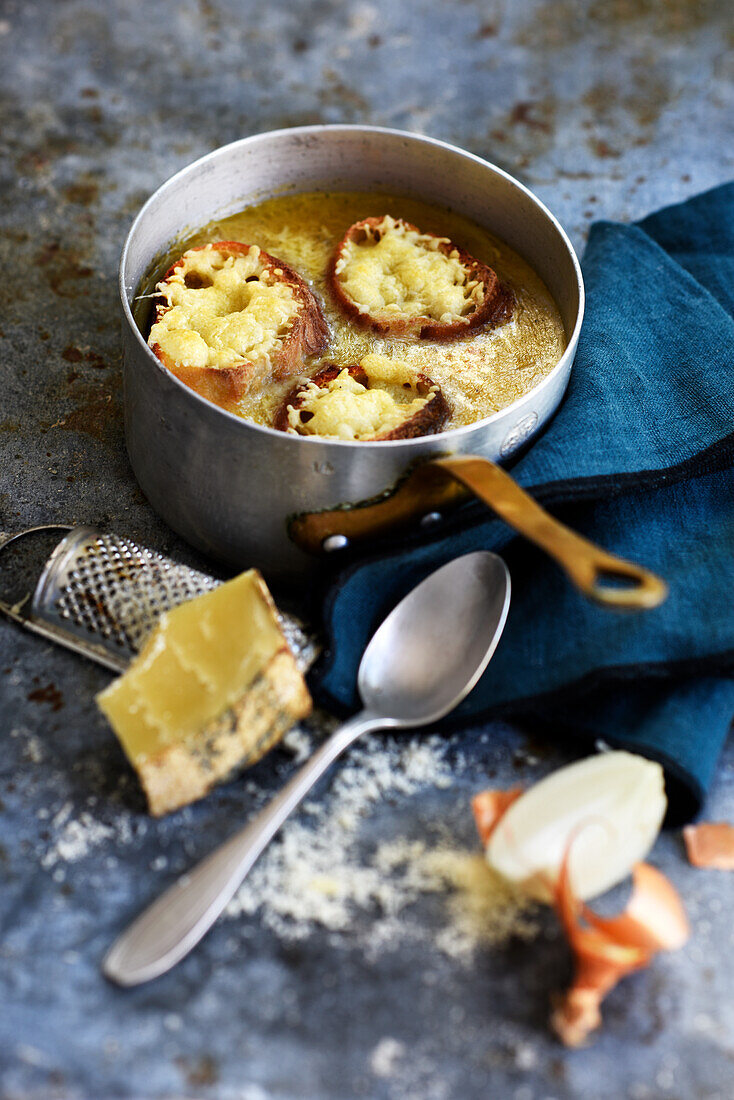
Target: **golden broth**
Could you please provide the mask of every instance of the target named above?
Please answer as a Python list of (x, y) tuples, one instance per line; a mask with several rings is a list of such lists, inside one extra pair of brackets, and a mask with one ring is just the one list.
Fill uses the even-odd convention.
[[(312, 192), (273, 198), (246, 208), (241, 213), (212, 222), (179, 244), (177, 254), (195, 245), (227, 239), (257, 245), (291, 266), (306, 280), (322, 304), (331, 333), (331, 343), (319, 361), (314, 360), (307, 373), (312, 375), (325, 361), (347, 366), (371, 352), (397, 356), (439, 384), (452, 410), (446, 429), (472, 423), (505, 407), (536, 386), (557, 363), (566, 347), (563, 325), (555, 303), (542, 280), (521, 257), (500, 240), (461, 214), (404, 196), (369, 192)], [(330, 295), (325, 276), (329, 257), (349, 226), (357, 220), (387, 214), (407, 220), (425, 231), (447, 237), (495, 270), (502, 281), (512, 288), (516, 302), (510, 322), (448, 341), (423, 341), (377, 336), (345, 318)], [(261, 424), (271, 425), (275, 410), (292, 387), (293, 380), (244, 396), (230, 411)]]

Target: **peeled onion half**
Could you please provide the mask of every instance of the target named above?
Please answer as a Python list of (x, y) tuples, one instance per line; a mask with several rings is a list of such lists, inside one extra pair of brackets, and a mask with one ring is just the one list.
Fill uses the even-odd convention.
[(575, 896), (584, 901), (601, 894), (628, 876), (633, 866), (645, 857), (658, 835), (666, 809), (663, 770), (659, 764), (630, 753), (619, 751), (596, 755), (558, 770), (533, 786), (510, 804), (492, 831), (486, 847), (486, 860), (495, 871), (541, 901), (552, 902), (564, 857), (568, 851), (569, 882)]

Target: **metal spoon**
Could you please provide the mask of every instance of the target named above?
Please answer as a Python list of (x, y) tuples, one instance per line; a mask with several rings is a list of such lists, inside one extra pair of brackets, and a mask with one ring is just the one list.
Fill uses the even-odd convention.
[(409, 728), (429, 724), (448, 714), (476, 684), (494, 652), (504, 628), (510, 601), (510, 577), (503, 560), (489, 552), (474, 552), (458, 558), (438, 569), (412, 590), (391, 612), (371, 639), (359, 666), (358, 689), (365, 708), (342, 725), (319, 749), (257, 817), (175, 883), (136, 920), (113, 945), (102, 963), (106, 977), (128, 987), (160, 976), (179, 962), (200, 940), (222, 912), (261, 852), (329, 766), (362, 734), (381, 728)]

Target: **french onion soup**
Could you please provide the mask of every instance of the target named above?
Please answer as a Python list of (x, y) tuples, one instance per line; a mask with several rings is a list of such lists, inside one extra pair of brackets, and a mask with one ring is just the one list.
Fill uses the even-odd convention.
[(387, 194), (314, 192), (272, 198), (208, 225), (179, 242), (148, 290), (154, 294), (155, 311), (147, 342), (164, 365), (198, 393), (238, 416), (291, 434), (368, 441), (408, 438), (471, 424), (507, 406), (536, 386), (561, 358), (567, 342), (558, 309), (541, 279), (517, 253), (478, 225), (457, 213), (411, 198)]

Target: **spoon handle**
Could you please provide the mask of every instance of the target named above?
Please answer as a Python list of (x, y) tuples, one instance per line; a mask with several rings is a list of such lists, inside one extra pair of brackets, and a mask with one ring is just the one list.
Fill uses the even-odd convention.
[(362, 734), (385, 724), (385, 720), (363, 710), (348, 720), (318, 749), (261, 813), (187, 873), (183, 875), (143, 912), (113, 944), (102, 964), (103, 973), (114, 982), (126, 986), (141, 984), (168, 971), (189, 953), (211, 927), (233, 896), (255, 861), (285, 821), (335, 760)]

